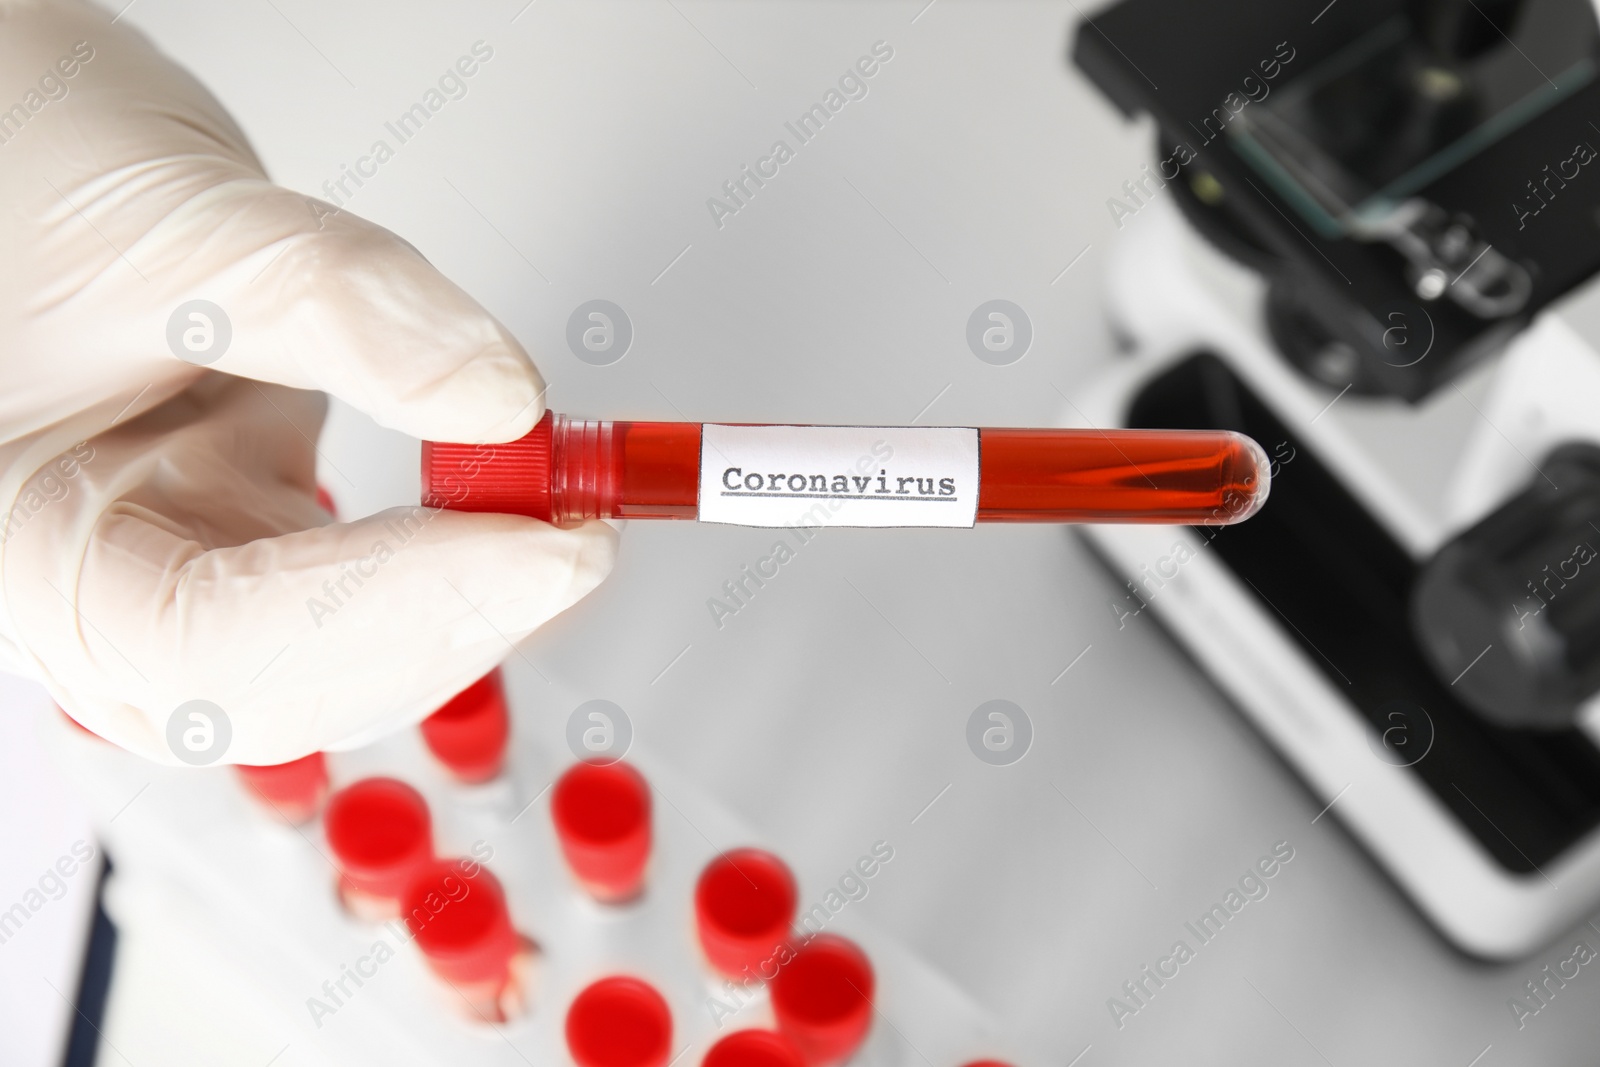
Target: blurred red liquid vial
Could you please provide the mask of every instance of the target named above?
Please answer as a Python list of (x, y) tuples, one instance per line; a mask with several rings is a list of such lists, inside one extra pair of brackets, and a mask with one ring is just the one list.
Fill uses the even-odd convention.
[(497, 776), (502, 769), (509, 735), (510, 721), (501, 672), (496, 668), (450, 700), (421, 723), (422, 736), (429, 749), (457, 780), (470, 784), (485, 782)]
[(851, 941), (832, 935), (819, 935), (802, 947), (771, 983), (771, 1001), (779, 1029), (792, 1038), (800, 1048), (809, 1067), (829, 1067), (847, 1060), (861, 1045), (869, 1030), (873, 1015), (874, 975), (866, 955)]
[(646, 982), (630, 977), (614, 976), (599, 980), (582, 991), (569, 1008), (565, 1025), (565, 1034), (569, 1051), (578, 1067), (666, 1067), (671, 1053), (672, 1025), (669, 1008), (659, 993)]
[(411, 882), (403, 898), (402, 915), (430, 969), (464, 1001), (468, 1017), (501, 1023), (522, 1014), (528, 1007), (537, 949), (514, 931), (502, 886), (494, 875), (473, 860), (430, 862)]
[(710, 863), (701, 874), (694, 896), (698, 937), (709, 964), (720, 973), (731, 978), (751, 977), (763, 980), (771, 977), (762, 973), (764, 963), (775, 967), (782, 946), (787, 942), (797, 909), (798, 895), (795, 879), (787, 866), (775, 855), (758, 849), (745, 848), (729, 851)]
[(980, 1061), (973, 1061), (965, 1065), (965, 1067), (1012, 1067), (1003, 1061), (993, 1060), (982, 1060)]
[(803, 1056), (791, 1039), (777, 1032), (751, 1029), (732, 1033), (715, 1044), (702, 1061), (702, 1067), (806, 1067)]
[(72, 727), (83, 734), (87, 736), (103, 742), (106, 740), (79, 722), (58, 705), (55, 705), (57, 711), (61, 717)]
[(640, 895), (652, 841), (650, 788), (642, 776), (627, 763), (586, 761), (572, 766), (556, 784), (552, 801), (552, 815), (564, 857), (578, 881), (591, 896), (604, 903), (624, 903)]
[(325, 834), (340, 871), (339, 890), (344, 905), (358, 917), (374, 920), (392, 919), (401, 913), (401, 899), (413, 881), (433, 859), (431, 819), (425, 800), (410, 786), (393, 778), (375, 777), (360, 781), (335, 793), (329, 800), (325, 820)]
[(328, 793), (329, 779), (324, 754), (317, 752), (297, 760), (277, 765), (237, 765), (236, 772), (250, 793), (266, 807), (288, 822), (298, 824), (311, 821)]

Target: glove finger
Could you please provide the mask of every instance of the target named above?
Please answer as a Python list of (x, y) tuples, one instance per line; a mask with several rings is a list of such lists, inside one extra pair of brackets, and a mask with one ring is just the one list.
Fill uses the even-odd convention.
[[(389, 427), (419, 437), (468, 442), (502, 442), (525, 434), (542, 414), (543, 382), (524, 349), (490, 314), (395, 234), (335, 206), (271, 184), (239, 129), (210, 94), (128, 27), (94, 6), (73, 3), (20, 8), (0, 38), (0, 56), (31, 72), (82, 37), (70, 101), (8, 148), (0, 191), (18, 209), (0, 217), (0, 235), (26, 252), (27, 273), (11, 280), (26, 314), (0, 314), (20, 363), (49, 365), (53, 377), (12, 370), (32, 407), (83, 409), (103, 400), (120, 414), (128, 396), (148, 388), (147, 405), (186, 387), (190, 363), (269, 382), (333, 393)], [(28, 423), (28, 403), (11, 413), (0, 396), (0, 410)]]
[[(520, 343), (472, 298), (433, 267), (415, 248), (385, 229), (349, 213), (259, 181), (232, 181), (167, 217), (161, 227), (174, 229), (174, 258), (193, 234), (209, 234), (211, 270), (171, 294), (172, 313), (193, 297), (210, 299), (222, 312), (220, 320), (205, 308), (178, 337), (177, 353), (234, 375), (329, 392), (371, 415), (380, 424), (420, 438), (477, 443), (513, 440), (527, 433), (543, 414), (544, 381)], [(191, 354), (186, 337), (199, 347)]]
[(232, 738), (205, 762), (276, 763), (340, 744), (386, 723), (399, 726), (418, 721), (509, 653), (512, 644), (589, 592), (610, 571), (616, 534), (599, 521), (569, 531), (512, 516), (468, 516), (419, 508), (394, 509), (362, 520), (207, 550), (136, 505), (118, 503), (97, 521), (73, 585), (36, 591), (25, 600), (43, 610), (26, 632), (49, 635), (29, 645), (72, 712), (102, 736), (164, 763), (183, 759), (169, 744), (168, 722), (175, 710), (192, 700), (207, 700), (228, 718)]

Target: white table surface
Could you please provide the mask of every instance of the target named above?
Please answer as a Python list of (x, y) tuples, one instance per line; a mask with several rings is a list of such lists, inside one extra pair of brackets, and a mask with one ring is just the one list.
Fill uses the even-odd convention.
[[(235, 113), (278, 181), (311, 193), (353, 161), (476, 40), (495, 49), (462, 100), (450, 102), (348, 205), (397, 230), (498, 315), (536, 355), (557, 410), (598, 417), (837, 423), (1049, 424), (1114, 348), (1099, 309), (1100, 263), (1119, 233), (1105, 204), (1148, 158), (1149, 130), (1129, 125), (1065, 61), (1072, 2), (739, 3), (470, 0), (456, 3), (138, 0), (125, 16), (193, 69)], [(1600, 980), (1587, 969), (1519, 1032), (1505, 1001), (1563, 950), (1499, 968), (1465, 960), (1429, 929), (1320, 806), (1148, 618), (1119, 631), (1109, 603), (1119, 590), (1072, 534), (1050, 527), (825, 532), (736, 616), (715, 629), (705, 601), (768, 549), (770, 532), (634, 522), (611, 580), (521, 650), (534, 664), (559, 664), (560, 684), (517, 694), (556, 725), (582, 699), (605, 696), (627, 708), (642, 738), (776, 839), (847, 863), (875, 839), (893, 840), (898, 857), (859, 907), (985, 1004), (1025, 1043), (1062, 1064), (1510, 1064), (1591, 1062)], [(249, 1009), (164, 964), (161, 948), (129, 931), (113, 992), (103, 1063), (216, 1063), (215, 1032), (235, 1033), (238, 1064), (265, 1064), (278, 1048)], [(352, 515), (415, 500), (415, 445), (338, 408), (325, 437), (328, 487)], [(880, 39), (895, 56), (812, 144), (719, 231), (704, 203)], [(1270, 887), (1119, 1031), (1105, 1005), (1278, 841), (1296, 850)], [(967, 715), (993, 697), (1020, 703), (1037, 730), (1030, 754), (1009, 768), (984, 765), (965, 746)], [(1021, 304), (1036, 330), (1031, 352), (1010, 367), (982, 364), (965, 345), (967, 315), (994, 297)], [(565, 349), (566, 317), (597, 296), (627, 309), (636, 339), (620, 363), (593, 368)]]

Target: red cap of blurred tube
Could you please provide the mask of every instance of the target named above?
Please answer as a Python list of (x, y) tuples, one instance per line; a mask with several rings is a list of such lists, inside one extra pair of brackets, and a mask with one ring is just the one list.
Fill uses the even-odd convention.
[(587, 761), (572, 766), (556, 784), (552, 800), (552, 816), (564, 856), (574, 874), (589, 893), (602, 902), (619, 903), (638, 895), (651, 848), (651, 798), (648, 783), (627, 763)]
[(748, 967), (756, 975), (761, 965), (776, 955), (789, 936), (799, 899), (795, 879), (787, 866), (776, 856), (763, 850), (744, 848), (724, 853), (706, 867), (696, 885), (695, 904), (698, 938), (707, 959), (714, 969), (730, 978), (740, 978)]
[(267, 806), (291, 823), (302, 823), (312, 819), (327, 794), (329, 779), (325, 756), (317, 752), (297, 760), (277, 765), (236, 765), (236, 772), (248, 789)]
[(433, 859), (431, 819), (425, 800), (415, 789), (396, 779), (376, 777), (362, 780), (335, 793), (329, 800), (325, 820), (325, 834), (344, 878), (352, 888), (377, 897), (399, 900), (413, 880)]
[(58, 705), (56, 705), (56, 710), (67, 723), (78, 731), (97, 740), (105, 741), (105, 739), (79, 722)]
[(599, 980), (582, 991), (568, 1010), (564, 1031), (569, 1051), (578, 1067), (665, 1067), (671, 1054), (672, 1026), (670, 1011), (663, 997), (648, 983), (632, 977), (614, 976)]
[(852, 941), (832, 935), (819, 935), (800, 949), (771, 982), (771, 1000), (778, 1027), (796, 1042), (810, 1067), (829, 1067), (847, 1060), (863, 1042), (871, 1025), (875, 978), (868, 958)]
[(799, 1049), (790, 1038), (774, 1031), (750, 1029), (732, 1033), (715, 1044), (702, 1061), (702, 1067), (807, 1067)]
[(431, 969), (445, 981), (455, 984), (493, 982), (505, 978), (518, 945), (502, 887), (494, 875), (473, 860), (433, 861), (413, 878), (402, 899), (402, 916)]
[(420, 723), (422, 735), (429, 750), (459, 781), (479, 784), (494, 778), (503, 766), (510, 726), (501, 672), (496, 668), (450, 700)]

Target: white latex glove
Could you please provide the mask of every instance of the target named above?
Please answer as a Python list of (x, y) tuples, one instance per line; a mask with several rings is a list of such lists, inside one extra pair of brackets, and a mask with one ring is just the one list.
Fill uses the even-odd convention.
[[(73, 0), (0, 0), (0, 532), (0, 665), (40, 678), (71, 716), (111, 741), (161, 762), (177, 763), (167, 732), (175, 709), (197, 699), (222, 708), (233, 733), (221, 762), (272, 763), (348, 744), (418, 720), (502, 659), (514, 642), (590, 591), (612, 566), (616, 535), (601, 522), (566, 532), (530, 519), (401, 509), (338, 525), (314, 503), (314, 445), (330, 392), (391, 427), (422, 438), (495, 443), (524, 435), (543, 413), (541, 378), (524, 351), (484, 310), (391, 232), (269, 183), (243, 135), (208, 91), (109, 13)], [(177, 359), (166, 338), (173, 311), (194, 298), (213, 301), (231, 321), (232, 342), (210, 368)]]

